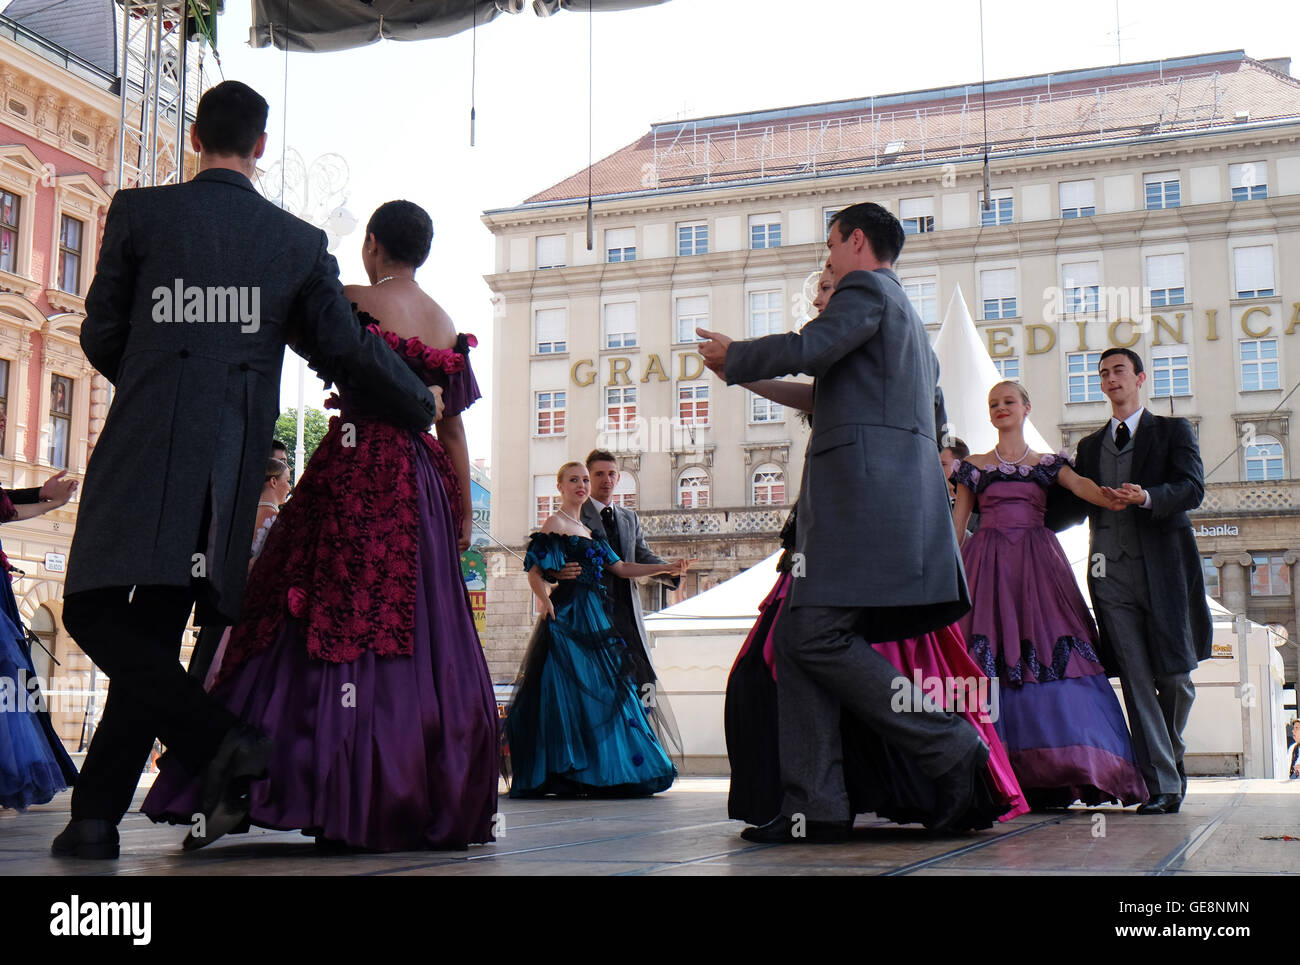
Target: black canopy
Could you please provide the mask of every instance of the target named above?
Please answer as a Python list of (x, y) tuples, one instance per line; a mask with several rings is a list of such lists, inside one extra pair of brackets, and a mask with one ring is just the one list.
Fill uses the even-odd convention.
[[(252, 0), (253, 18), (249, 42), (255, 47), (274, 46), (295, 51), (328, 52), (367, 45), (383, 39), (409, 41), (448, 37), (495, 19), (502, 12), (519, 13), (529, 5), (522, 0), (339, 0)], [(534, 0), (531, 6), (539, 16), (547, 16), (560, 10), (605, 12), (654, 5), (666, 0)]]

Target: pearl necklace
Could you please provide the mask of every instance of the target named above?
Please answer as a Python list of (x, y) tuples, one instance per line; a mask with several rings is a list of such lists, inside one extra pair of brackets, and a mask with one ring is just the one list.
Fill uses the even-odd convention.
[(380, 279), (375, 283), (374, 287), (381, 285), (386, 282), (393, 280), (396, 276), (390, 275)]
[(998, 447), (995, 446), (994, 452), (1001, 464), (1006, 465), (1019, 465), (1026, 457), (1031, 448), (1026, 443), (1026, 448), (1020, 457), (1013, 462), (1009, 462), (1002, 457)]
[(556, 511), (561, 515), (582, 527), (589, 530), (581, 521), (573, 517), (560, 508)]

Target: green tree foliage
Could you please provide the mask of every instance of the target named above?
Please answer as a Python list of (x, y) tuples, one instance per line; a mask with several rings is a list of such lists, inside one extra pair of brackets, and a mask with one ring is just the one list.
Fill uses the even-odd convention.
[[(304, 432), (304, 443), (305, 457), (309, 461), (316, 448), (327, 431), (329, 418), (324, 411), (309, 407), (305, 409)], [(288, 409), (281, 413), (275, 422), (274, 437), (288, 446), (288, 458), (294, 480), (298, 474), (295, 462), (295, 452), (297, 429), (297, 409)]]

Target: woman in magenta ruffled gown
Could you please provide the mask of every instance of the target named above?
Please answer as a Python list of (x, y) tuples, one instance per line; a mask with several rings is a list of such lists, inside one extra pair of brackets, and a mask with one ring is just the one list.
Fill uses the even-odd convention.
[[(1058, 539), (1044, 524), (1048, 489), (1058, 483), (1094, 505), (1109, 505), (1106, 495), (1093, 481), (1075, 474), (1066, 455), (1034, 453), (1024, 440), (1023, 427), (1030, 410), (1028, 394), (1019, 383), (1008, 381), (994, 386), (989, 395), (990, 417), (1000, 436), (992, 453), (973, 455), (955, 465), (952, 480), (958, 485), (954, 524), (962, 552), (973, 608), (959, 623), (973, 659), (990, 676), (1000, 679), (1001, 713), (996, 727), (1006, 744), (1017, 778), (1035, 807), (1065, 807), (1077, 800), (1093, 805), (1112, 800), (1127, 805), (1147, 800), (1146, 786), (1134, 762), (1130, 736), (1120, 706), (1095, 651), (1097, 631)], [(965, 523), (976, 504), (981, 517), (977, 533), (967, 536)]]
[[(270, 533), (250, 577), (240, 622), (234, 627), (213, 693), (244, 720), (270, 734), (274, 747), (267, 777), (251, 784), (249, 820), (260, 827), (303, 830), (323, 843), (375, 850), (453, 849), (490, 841), (497, 798), (498, 725), (495, 698), (460, 570), (459, 550), (468, 544), (471, 524), (467, 448), (459, 414), (480, 396), (466, 357), (473, 338), (457, 334), (448, 316), (416, 286), (413, 274), (429, 253), (433, 227), (426, 213), (407, 201), (381, 205), (367, 227), (362, 259), (373, 285), (346, 291), (359, 307), (359, 324), (369, 324), (431, 386), (441, 387), (445, 409), (434, 436), (395, 428), (377, 403), (341, 384), (335, 417)], [(198, 779), (167, 759), (143, 809), (155, 820), (188, 823), (197, 810)]]
[[(773, 655), (773, 633), (792, 580), (791, 559), (796, 521), (793, 510), (782, 532), (783, 553), (775, 586), (760, 606), (760, 616), (740, 650), (727, 682), (725, 728), (731, 772), (728, 816), (760, 827), (779, 813), (782, 795), (777, 740), (776, 672)], [(968, 655), (960, 630), (954, 625), (918, 638), (872, 645), (910, 683), (919, 680), (944, 689), (938, 703), (960, 714), (975, 727), (991, 751), (983, 782), (967, 812), (949, 827), (953, 830), (981, 829), (1027, 812), (1028, 808), (992, 721), (998, 711), (996, 691)], [(934, 782), (919, 771), (911, 760), (846, 713), (841, 720), (844, 777), (853, 814), (872, 813), (900, 824), (930, 824), (936, 809)], [(769, 381), (747, 385), (754, 392), (804, 411), (811, 410), (811, 394), (797, 384)], [(814, 308), (820, 311), (835, 288), (828, 269), (822, 272)]]

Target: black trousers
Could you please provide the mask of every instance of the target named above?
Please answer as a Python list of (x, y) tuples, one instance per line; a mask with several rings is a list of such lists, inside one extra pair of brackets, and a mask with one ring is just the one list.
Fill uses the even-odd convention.
[(189, 676), (178, 661), (183, 633), (195, 597), (191, 587), (141, 586), (97, 589), (67, 595), (64, 605), (64, 625), (80, 647), (111, 680), (102, 720), (97, 728), (72, 796), (71, 819), (99, 818), (118, 823), (130, 806), (141, 773), (156, 737), (193, 773), (200, 773), (238, 718), (203, 690), (201, 681)]

